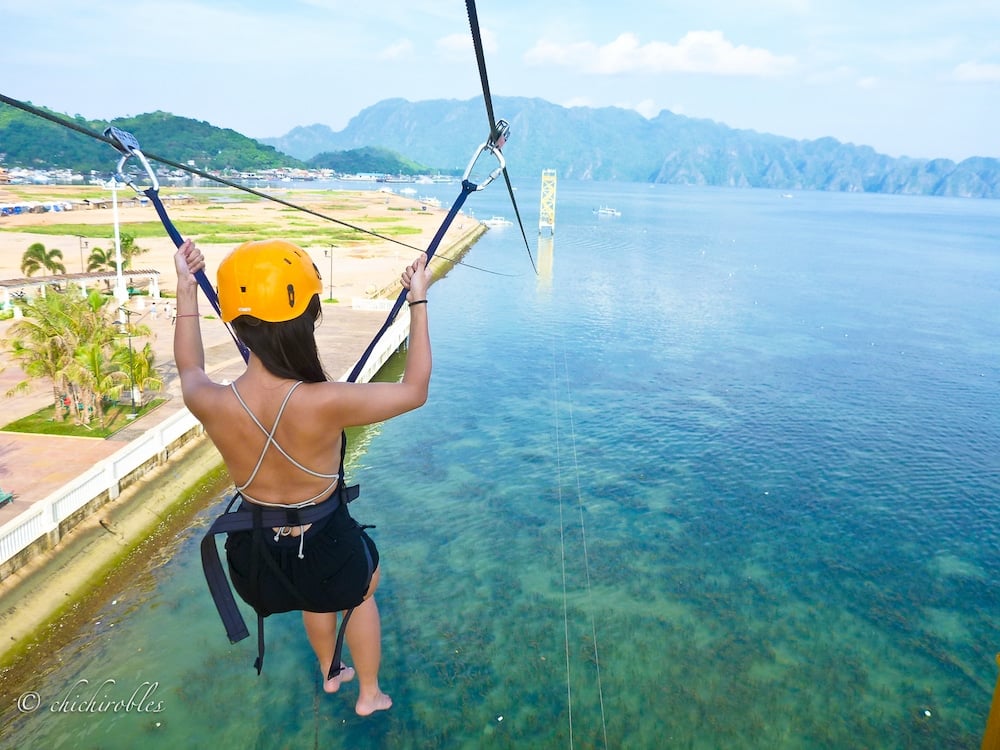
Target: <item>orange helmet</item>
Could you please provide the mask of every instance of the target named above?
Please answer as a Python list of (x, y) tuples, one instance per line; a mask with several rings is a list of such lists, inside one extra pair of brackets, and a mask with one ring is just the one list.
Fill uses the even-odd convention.
[(249, 315), (267, 322), (281, 322), (294, 319), (305, 311), (313, 295), (321, 293), (322, 285), (320, 273), (308, 254), (298, 246), (283, 240), (262, 240), (245, 242), (233, 250), (220, 264), (217, 275), (219, 300), (223, 322), (229, 322), (242, 315)]

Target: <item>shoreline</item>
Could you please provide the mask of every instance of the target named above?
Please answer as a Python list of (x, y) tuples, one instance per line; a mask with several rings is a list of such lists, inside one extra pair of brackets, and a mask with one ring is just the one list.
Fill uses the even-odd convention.
[(220, 456), (206, 436), (200, 436), (182, 447), (174, 459), (151, 471), (121, 493), (119, 497), (88, 516), (75, 527), (54, 548), (38, 556), (0, 582), (3, 610), (0, 614), (0, 626), (6, 637), (0, 644), (0, 696), (5, 696), (19, 675), (28, 676), (31, 671), (19, 669), (38, 648), (50, 652), (67, 642), (102, 602), (99, 593), (104, 586), (127, 579), (136, 566), (147, 565), (140, 553), (146, 547), (157, 545), (188, 522), (199, 509), (194, 500), (208, 489), (230, 483)]
[[(148, 564), (141, 552), (147, 545), (160, 547), (169, 534), (185, 526), (200, 508), (193, 500), (214, 487), (223, 488), (231, 483), (215, 447), (204, 434), (183, 447), (172, 459), (142, 477), (119, 496), (86, 517), (55, 545), (0, 581), (0, 626), (8, 637), (0, 641), (0, 697), (16, 693), (16, 685), (31, 674), (25, 663), (38, 651), (51, 652), (71, 639), (93, 611), (104, 603), (99, 591), (109, 582), (126, 580), (130, 572)], [(415, 251), (390, 243), (366, 243), (360, 253), (347, 260), (339, 258), (330, 287), (335, 297), (341, 289), (369, 298), (396, 297), (399, 270)], [(110, 222), (110, 213), (91, 210), (15, 217), (26, 231), (0, 231), (0, 278), (18, 278), (21, 274), (11, 263), (10, 249), (18, 243), (41, 241), (51, 248), (58, 242), (78, 242), (78, 235), (32, 235), (29, 225), (67, 223), (78, 227), (77, 218), (98, 215)], [(137, 243), (149, 247), (149, 253), (139, 256), (138, 266), (157, 265), (169, 270), (161, 272), (160, 290), (173, 290), (173, 244), (165, 237), (153, 242), (144, 238)], [(466, 254), (484, 230), (477, 221), (465, 228), (458, 221), (442, 242), (441, 250), (456, 261)], [(445, 211), (436, 210), (408, 213), (427, 225), (425, 217), (436, 217), (433, 227), (423, 228), (407, 242), (426, 245)], [(357, 211), (373, 211), (392, 203), (404, 205), (409, 199), (378, 193), (362, 194), (367, 203)], [(20, 411), (30, 411), (39, 398), (48, 399), (49, 385), (42, 383), (27, 396), (6, 400), (8, 404), (19, 401)], [(434, 282), (448, 273), (453, 264), (435, 257)], [(256, 206), (258, 217), (294, 224), (299, 220), (265, 215), (271, 206)], [(209, 252), (220, 259), (231, 247), (208, 244)], [(62, 260), (69, 271), (75, 263), (71, 252)], [(18, 417), (17, 409), (6, 409), (10, 421)], [(142, 221), (149, 221), (150, 209), (132, 209), (144, 213)], [(172, 366), (172, 357), (159, 359), (162, 365)], [(6, 217), (0, 228), (13, 229)], [(201, 206), (201, 210), (219, 210), (218, 206)], [(7, 371), (20, 370), (7, 361)], [(281, 235), (271, 228), (266, 236)], [(121, 219), (124, 232), (128, 222)]]

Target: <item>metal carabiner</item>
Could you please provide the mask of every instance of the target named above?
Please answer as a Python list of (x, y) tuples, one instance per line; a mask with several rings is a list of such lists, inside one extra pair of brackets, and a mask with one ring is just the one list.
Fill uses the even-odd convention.
[[(506, 165), (501, 149), (505, 143), (510, 131), (509, 123), (502, 119), (496, 122), (496, 131), (490, 134), (490, 138), (475, 151), (464, 173), (462, 182), (472, 186), (475, 191), (482, 190), (504, 171)], [(490, 153), (497, 159), (498, 165), (480, 184), (472, 183), (469, 179), (472, 171), (480, 156), (485, 153)]]
[(126, 184), (138, 193), (145, 192), (137, 186), (132, 179), (124, 174), (123, 169), (128, 159), (134, 156), (138, 159), (150, 180), (150, 190), (158, 191), (159, 185), (155, 172), (140, 149), (138, 141), (133, 134), (112, 126), (103, 131), (104, 136), (112, 141), (112, 145), (122, 154), (116, 169), (115, 179)]

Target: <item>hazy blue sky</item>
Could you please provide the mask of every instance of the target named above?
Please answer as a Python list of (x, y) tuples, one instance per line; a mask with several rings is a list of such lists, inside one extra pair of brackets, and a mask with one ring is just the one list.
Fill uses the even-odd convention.
[[(795, 138), (833, 137), (897, 156), (965, 158), (974, 155), (1000, 157), (1000, 0), (826, 0), (568, 1), (480, 0), (477, 7), (486, 42), (487, 66), (494, 95), (539, 97), (561, 105), (620, 106), (651, 116), (662, 110)], [(298, 125), (323, 123), (338, 131), (364, 107), (391, 96), (413, 100), (474, 98), (480, 90), (463, 0), (145, 0), (111, 3), (100, 0), (0, 0), (0, 91), (12, 97), (95, 120), (162, 110), (232, 128), (251, 137), (279, 136)]]

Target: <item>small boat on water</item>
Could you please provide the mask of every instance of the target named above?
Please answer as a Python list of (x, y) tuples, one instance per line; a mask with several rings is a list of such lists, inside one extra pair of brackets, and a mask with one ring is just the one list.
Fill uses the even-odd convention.
[(593, 214), (600, 216), (609, 216), (620, 217), (622, 213), (618, 210), (610, 207), (602, 206), (593, 210)]
[(483, 224), (491, 228), (495, 228), (508, 226), (512, 226), (513, 222), (501, 216), (494, 216), (489, 219), (483, 220)]

